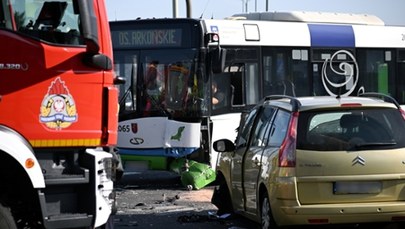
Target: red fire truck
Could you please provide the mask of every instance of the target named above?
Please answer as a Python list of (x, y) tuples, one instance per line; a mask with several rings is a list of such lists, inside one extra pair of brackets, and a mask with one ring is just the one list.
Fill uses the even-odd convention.
[(104, 228), (112, 212), (115, 201), (113, 186), (114, 174), (114, 147), (117, 140), (117, 128), (118, 92), (115, 85), (118, 81), (113, 71), (112, 48), (108, 21), (103, 0), (64, 0), (56, 1), (34, 0), (1, 0), (0, 7), (0, 229), (23, 228)]

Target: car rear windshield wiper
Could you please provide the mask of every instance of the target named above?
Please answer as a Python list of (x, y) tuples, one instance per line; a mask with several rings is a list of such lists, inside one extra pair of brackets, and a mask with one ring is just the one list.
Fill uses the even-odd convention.
[(378, 147), (393, 146), (397, 144), (395, 141), (390, 141), (392, 142), (372, 142), (358, 143), (351, 145), (351, 149), (360, 149), (369, 148)]

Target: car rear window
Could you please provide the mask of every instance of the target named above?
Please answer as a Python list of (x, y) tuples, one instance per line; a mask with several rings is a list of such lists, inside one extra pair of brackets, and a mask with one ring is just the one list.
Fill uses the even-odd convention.
[(329, 151), (346, 150), (392, 149), (405, 147), (405, 121), (398, 109), (383, 109), (342, 110), (300, 112), (298, 126), (297, 149), (310, 150)]

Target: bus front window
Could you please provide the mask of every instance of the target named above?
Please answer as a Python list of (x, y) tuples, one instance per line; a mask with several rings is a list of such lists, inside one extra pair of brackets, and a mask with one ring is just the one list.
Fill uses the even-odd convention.
[[(191, 50), (177, 51), (175, 56), (171, 51), (153, 51), (143, 52), (142, 59), (142, 69), (138, 78), (138, 88), (144, 91), (140, 95), (141, 106), (140, 108), (144, 116), (167, 116), (175, 118), (184, 118), (201, 111), (201, 102), (197, 103), (196, 99), (202, 91), (202, 86), (203, 82), (201, 74), (196, 74), (197, 64), (193, 62), (195, 53)], [(183, 55), (183, 58), (178, 58)]]
[(159, 64), (159, 61), (153, 60), (148, 63), (144, 64), (143, 81), (139, 81), (144, 83), (141, 88), (143, 89), (144, 101), (143, 105), (144, 105), (145, 114), (149, 114), (152, 111), (161, 111), (163, 116), (166, 112), (164, 104), (165, 88), (164, 82), (165, 78), (165, 64)]
[(178, 64), (173, 64), (168, 67), (168, 72), (169, 70), (167, 81), (167, 88), (166, 92), (167, 92), (165, 99), (166, 105), (171, 109), (178, 110), (186, 106), (188, 96), (190, 92), (189, 88), (190, 70), (190, 66), (186, 66), (180, 63), (176, 63)]

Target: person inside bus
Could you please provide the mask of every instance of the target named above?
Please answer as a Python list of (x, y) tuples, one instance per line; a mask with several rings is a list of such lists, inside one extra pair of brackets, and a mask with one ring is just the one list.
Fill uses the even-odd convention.
[(148, 65), (144, 80), (144, 84), (147, 98), (146, 97), (145, 111), (149, 111), (153, 109), (152, 107), (156, 107), (159, 103), (160, 93), (158, 82), (158, 71), (157, 69), (158, 63), (157, 61), (153, 61)]
[(225, 94), (223, 91), (218, 88), (218, 83), (215, 81), (213, 81), (212, 84), (212, 101), (213, 109), (215, 109), (220, 108), (224, 106)]
[(157, 80), (157, 68), (158, 62), (154, 61), (152, 61), (148, 66), (145, 77), (145, 86), (147, 90), (152, 93), (158, 89)]

